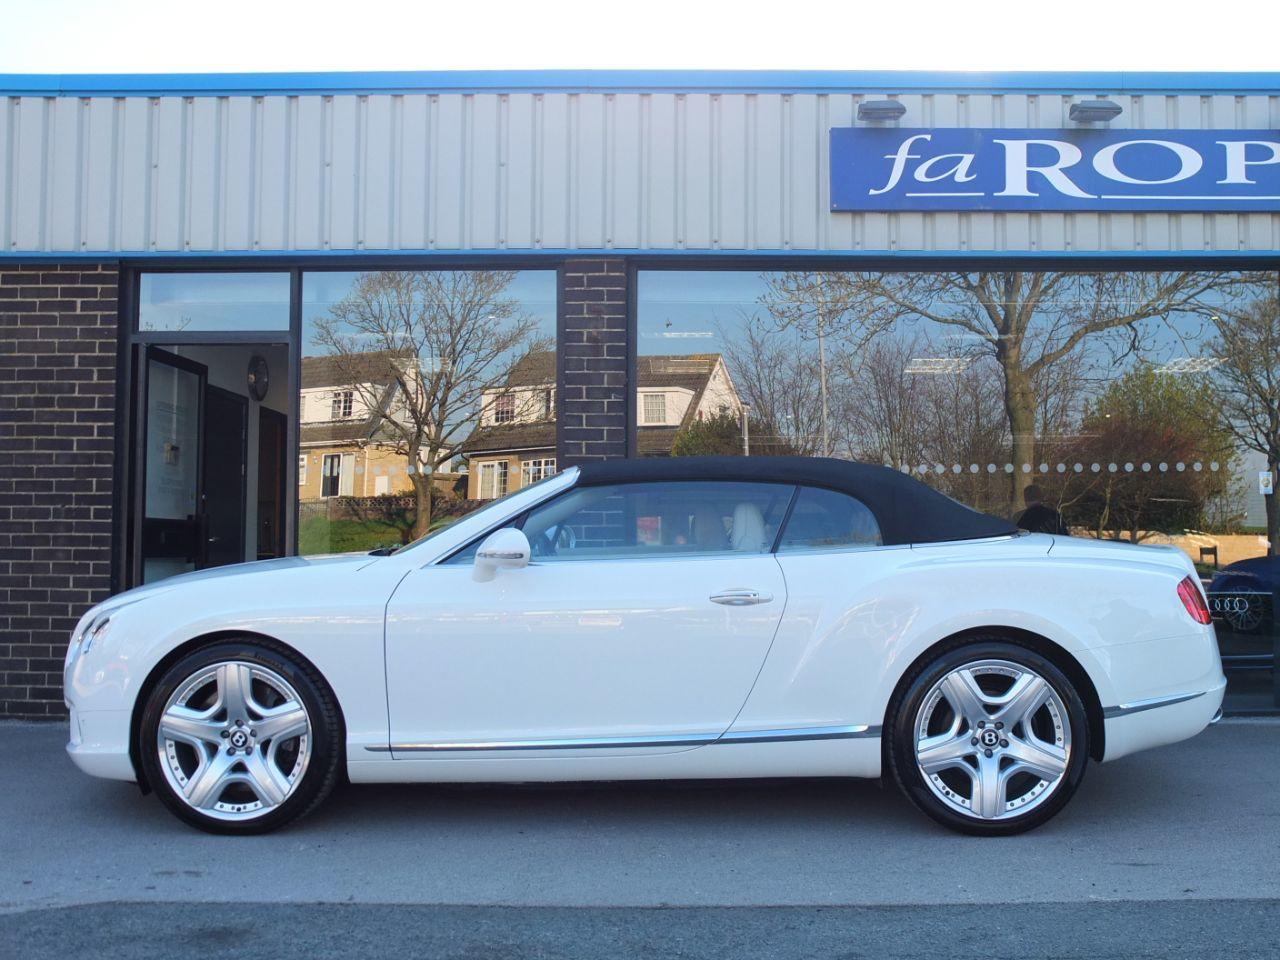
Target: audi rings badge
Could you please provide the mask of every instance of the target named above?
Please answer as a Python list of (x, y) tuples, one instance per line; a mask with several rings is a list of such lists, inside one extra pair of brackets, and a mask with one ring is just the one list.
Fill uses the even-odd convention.
[(1263, 619), (1263, 610), (1262, 595), (1232, 594), (1215, 594), (1208, 599), (1212, 616), (1225, 620), (1235, 631), (1248, 632), (1258, 629)]

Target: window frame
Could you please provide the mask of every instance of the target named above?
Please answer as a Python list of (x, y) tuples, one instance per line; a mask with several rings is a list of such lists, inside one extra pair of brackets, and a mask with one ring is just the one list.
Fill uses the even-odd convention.
[[(642, 400), (642, 426), (661, 426), (667, 424), (668, 405), (666, 392), (650, 392), (644, 394)], [(651, 419), (650, 414), (651, 401), (661, 401), (661, 419)]]
[[(329, 499), (341, 496), (342, 457), (341, 453), (322, 454), (320, 469), (321, 484), (319, 496), (324, 499)], [(337, 472), (330, 474), (327, 470), (330, 461), (337, 461)], [(327, 483), (331, 478), (334, 482), (335, 490), (331, 493), (326, 493)]]
[(514, 393), (509, 391), (498, 394), (494, 399), (493, 408), (493, 421), (495, 425), (514, 423), (516, 419), (517, 408), (516, 397)]
[(350, 389), (333, 390), (330, 400), (330, 421), (339, 421), (352, 419), (354, 414), (354, 391)]
[[(550, 457), (533, 458), (521, 461), (521, 487), (528, 486), (555, 474), (556, 470), (557, 458), (554, 456)], [(537, 464), (538, 474), (535, 478), (531, 467)]]
[[(509, 490), (510, 467), (506, 460), (485, 461), (477, 465), (478, 476), (478, 491), (480, 500), (496, 500), (505, 495)], [(485, 482), (486, 473), (491, 474), (491, 492), (490, 496), (485, 496)], [(497, 492), (497, 485), (500, 474), (503, 481), (503, 492)]]

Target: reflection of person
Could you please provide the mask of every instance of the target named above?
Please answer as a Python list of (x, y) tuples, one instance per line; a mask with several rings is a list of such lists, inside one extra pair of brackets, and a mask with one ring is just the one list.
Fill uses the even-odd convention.
[(1065, 535), (1069, 535), (1069, 531), (1065, 524), (1061, 515), (1057, 510), (1043, 502), (1044, 495), (1042, 489), (1036, 484), (1030, 484), (1022, 492), (1027, 509), (1016, 519), (1016, 525), (1021, 529), (1031, 532)]

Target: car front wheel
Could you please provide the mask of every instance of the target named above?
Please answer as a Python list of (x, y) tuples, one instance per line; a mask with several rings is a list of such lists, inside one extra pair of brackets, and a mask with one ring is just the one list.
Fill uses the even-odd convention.
[(1002, 641), (978, 642), (951, 649), (920, 669), (895, 700), (889, 732), (888, 759), (894, 778), (908, 798), (927, 815), (951, 829), (978, 835), (1007, 835), (1023, 832), (1044, 823), (1063, 808), (1082, 780), (1089, 752), (1087, 719), (1081, 698), (1061, 669), (1028, 647)]
[(341, 758), (340, 723), (334, 698), (315, 670), (285, 651), (267, 643), (230, 641), (203, 647), (175, 663), (150, 690), (140, 728), (140, 755), (147, 779), (168, 807), (187, 823), (215, 833), (259, 833), (276, 828), (312, 810), (330, 792), (338, 776)]

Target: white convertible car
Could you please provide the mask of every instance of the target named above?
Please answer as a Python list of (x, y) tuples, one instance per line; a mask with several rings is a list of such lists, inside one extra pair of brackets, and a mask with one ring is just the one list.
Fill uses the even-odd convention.
[(344, 774), (353, 782), (536, 781), (759, 777), (893, 777), (914, 805), (944, 825), (975, 834), (1011, 834), (1045, 822), (1067, 803), (1088, 764), (1193, 736), (1218, 716), (1225, 683), (1209, 613), (1192, 565), (1181, 551), (1022, 533), (1003, 520), (977, 513), (887, 468), (820, 459), (728, 457), (606, 462), (571, 469), (513, 494), (394, 554), (281, 559), (179, 576), (116, 596), (85, 614), (72, 637), (64, 671), (72, 759), (86, 773), (141, 783), (191, 825), (223, 833), (259, 832), (279, 826), (316, 807)]

